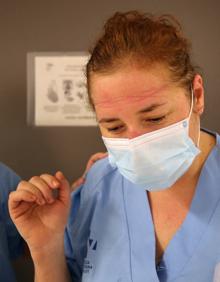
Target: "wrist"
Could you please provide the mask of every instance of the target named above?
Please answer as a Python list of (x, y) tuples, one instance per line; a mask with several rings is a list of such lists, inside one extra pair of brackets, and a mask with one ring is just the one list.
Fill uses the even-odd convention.
[(54, 242), (41, 250), (32, 250), (31, 253), (32, 258), (34, 263), (35, 273), (35, 282), (45, 282), (43, 281), (52, 282), (67, 282), (71, 281), (70, 275), (68, 270), (65, 256), (64, 251), (64, 243), (62, 239), (62, 243), (58, 242)]
[(42, 263), (47, 260), (50, 259), (50, 260), (57, 259), (57, 257), (61, 257), (62, 255), (64, 256), (64, 235), (53, 238), (53, 240), (48, 240), (47, 244), (45, 244), (39, 247), (40, 246), (29, 246), (30, 252), (34, 263)]

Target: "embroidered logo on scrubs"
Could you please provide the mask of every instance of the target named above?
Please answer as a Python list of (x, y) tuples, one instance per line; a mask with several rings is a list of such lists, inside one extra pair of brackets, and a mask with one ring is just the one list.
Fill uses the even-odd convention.
[(87, 275), (90, 271), (90, 269), (91, 271), (93, 267), (92, 266), (91, 262), (87, 259), (84, 260), (83, 269), (83, 273), (87, 273)]
[(89, 238), (88, 243), (88, 249), (90, 249), (96, 251), (97, 247), (97, 240), (92, 240), (94, 239)]
[[(90, 257), (91, 253), (90, 254), (90, 256), (89, 253), (87, 254), (87, 258), (84, 259), (83, 269), (83, 273), (88, 274), (93, 268), (93, 266), (89, 258)], [(97, 246), (97, 240), (95, 240), (91, 238), (89, 238), (87, 243), (87, 247), (88, 251), (92, 251), (92, 254), (95, 250), (96, 252)]]

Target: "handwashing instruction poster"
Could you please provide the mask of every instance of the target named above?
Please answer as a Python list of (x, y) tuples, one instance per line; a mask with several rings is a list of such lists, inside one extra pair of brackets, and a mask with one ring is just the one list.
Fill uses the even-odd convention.
[(86, 84), (85, 67), (88, 60), (88, 55), (78, 55), (74, 56), (36, 56), (35, 61), (35, 126), (92, 126), (97, 125), (94, 112), (88, 102), (88, 97)]

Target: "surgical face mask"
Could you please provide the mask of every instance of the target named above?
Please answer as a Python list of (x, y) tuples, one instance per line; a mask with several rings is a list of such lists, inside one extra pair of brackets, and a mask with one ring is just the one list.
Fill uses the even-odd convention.
[(132, 139), (122, 138), (110, 138), (102, 137), (109, 155), (109, 161), (112, 166), (117, 168), (122, 175), (133, 183), (137, 184), (144, 188), (145, 190), (152, 191), (162, 190), (170, 187), (186, 172), (191, 165), (193, 161), (200, 151), (189, 136), (189, 121), (191, 116), (193, 105), (193, 96), (192, 99), (192, 104), (188, 118), (164, 128), (148, 133), (142, 135)]

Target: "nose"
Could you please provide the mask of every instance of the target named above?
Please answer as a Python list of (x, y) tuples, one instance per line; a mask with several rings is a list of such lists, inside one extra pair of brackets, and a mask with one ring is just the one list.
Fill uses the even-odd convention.
[(144, 133), (140, 130), (139, 130), (132, 129), (128, 130), (127, 134), (127, 138), (130, 139), (132, 139), (139, 136), (143, 134)]

